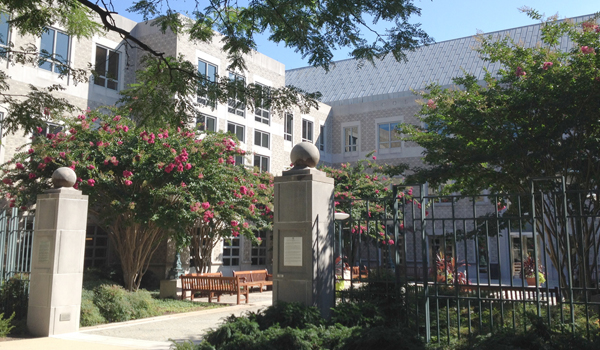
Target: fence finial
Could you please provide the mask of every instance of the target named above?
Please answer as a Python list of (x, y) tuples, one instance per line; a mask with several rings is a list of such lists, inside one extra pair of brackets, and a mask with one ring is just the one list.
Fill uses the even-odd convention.
[(302, 142), (295, 145), (292, 150), (290, 154), (290, 158), (294, 166), (293, 170), (294, 169), (303, 169), (307, 167), (314, 168), (318, 163), (320, 159), (320, 155), (319, 151), (316, 146), (311, 143), (307, 142)]
[(71, 188), (75, 183), (77, 178), (75, 172), (71, 168), (67, 167), (62, 167), (55, 170), (52, 175), (52, 181), (55, 188), (59, 188), (66, 187)]

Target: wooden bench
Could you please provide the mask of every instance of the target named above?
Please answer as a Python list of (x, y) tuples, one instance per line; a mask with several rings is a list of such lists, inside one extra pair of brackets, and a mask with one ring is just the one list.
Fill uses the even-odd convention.
[(204, 276), (196, 276), (182, 275), (180, 277), (182, 284), (182, 300), (184, 300), (187, 291), (191, 291), (191, 300), (194, 301), (194, 293), (198, 292), (207, 294), (209, 303), (213, 301), (211, 300), (216, 296), (218, 302), (220, 302), (220, 296), (225, 293), (237, 295), (237, 304), (240, 304), (240, 296), (245, 295), (245, 302), (249, 303), (249, 287), (245, 284), (241, 282), (239, 277)]
[(562, 301), (559, 289), (558, 287), (547, 289), (544, 287), (537, 288), (533, 287), (506, 286), (490, 285), (459, 285), (460, 290), (470, 295), (476, 295), (478, 288), (482, 292), (488, 294), (489, 297), (506, 301), (536, 301), (538, 292), (539, 290), (539, 298), (541, 302), (548, 303), (551, 305), (558, 305)]
[[(212, 273), (191, 273), (183, 275), (183, 277), (203, 276), (208, 277), (223, 277), (222, 272), (216, 272)], [(183, 286), (183, 281), (182, 283), (182, 300), (183, 300), (187, 290)], [(209, 295), (205, 292), (199, 292), (201, 297), (203, 296), (205, 297)], [(191, 291), (191, 300), (193, 300), (194, 294), (195, 292)]]
[(367, 279), (368, 277), (369, 272), (366, 267), (363, 267), (362, 271), (359, 266), (353, 266), (351, 269), (351, 279), (354, 280), (358, 280)]
[(261, 294), (264, 286), (272, 287), (273, 283), (272, 276), (266, 269), (264, 270), (257, 270), (237, 271), (233, 271), (233, 277), (239, 277), (241, 282), (250, 287), (259, 287)]

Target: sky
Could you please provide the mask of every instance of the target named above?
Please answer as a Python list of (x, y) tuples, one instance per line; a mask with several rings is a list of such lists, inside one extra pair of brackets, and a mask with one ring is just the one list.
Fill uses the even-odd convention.
[[(420, 17), (416, 16), (411, 19), (411, 23), (421, 23), (423, 29), (437, 42), (474, 35), (479, 31), (490, 32), (539, 23), (517, 9), (526, 6), (535, 9), (546, 16), (558, 14), (560, 18), (572, 17), (600, 12), (600, 2), (596, 0), (455, 0), (415, 0), (414, 4), (422, 9)], [(285, 64), (286, 69), (290, 69), (308, 66), (307, 60), (303, 60), (300, 54), (282, 44), (273, 43), (268, 40), (268, 35), (264, 34), (257, 38), (258, 51)], [(113, 0), (116, 12), (135, 21), (142, 21), (142, 17), (125, 11), (134, 2), (130, 0)], [(182, 12), (195, 6), (195, 0), (177, 0), (170, 3), (174, 8)], [(334, 54), (334, 61), (348, 59), (348, 50), (336, 50)], [(203, 0), (198, 0), (201, 8)], [(382, 24), (378, 28), (382, 29), (386, 26)]]

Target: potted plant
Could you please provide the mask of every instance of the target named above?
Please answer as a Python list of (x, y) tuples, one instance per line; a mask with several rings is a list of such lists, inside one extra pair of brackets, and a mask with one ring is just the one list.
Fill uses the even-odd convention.
[[(536, 281), (536, 277), (535, 260), (529, 255), (522, 264), (521, 274), (521, 278), (525, 278), (529, 286), (535, 286)], [(540, 285), (546, 282), (546, 279), (543, 270), (543, 266), (540, 264), (538, 264), (537, 274), (539, 283)]]

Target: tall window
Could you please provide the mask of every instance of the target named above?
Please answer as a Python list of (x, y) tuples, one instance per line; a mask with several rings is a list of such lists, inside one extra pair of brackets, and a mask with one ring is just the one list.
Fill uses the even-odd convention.
[(313, 122), (305, 119), (303, 119), (302, 122), (302, 141), (304, 142), (308, 142), (312, 143), (313, 141)]
[(319, 144), (319, 149), (322, 151), (326, 150), (325, 149), (325, 127), (324, 125), (320, 125)]
[(261, 172), (269, 172), (269, 158), (261, 155), (255, 154), (254, 157), (254, 167), (258, 167)]
[(258, 122), (269, 125), (270, 123), (270, 113), (268, 108), (270, 95), (268, 87), (260, 84), (257, 84), (258, 87), (260, 87), (261, 97), (255, 101), (255, 120)]
[(291, 113), (285, 113), (284, 128), (284, 139), (288, 141), (292, 141), (293, 131), (293, 114)]
[(232, 239), (224, 241), (223, 248), (223, 266), (239, 266), (240, 246), (240, 238), (232, 238)]
[(119, 52), (105, 48), (100, 46), (96, 46), (95, 65), (95, 71), (97, 75), (94, 79), (94, 84), (114, 90), (118, 90), (119, 70), (119, 60), (120, 56)]
[(235, 156), (235, 165), (245, 166), (244, 165), (244, 157), (240, 155), (239, 156)]
[(255, 130), (254, 143), (255, 145), (267, 148), (269, 148), (270, 144), (270, 134), (268, 133), (257, 130)]
[[(228, 112), (240, 116), (244, 117), (245, 105), (237, 92), (234, 97), (228, 99)], [(229, 79), (234, 82), (241, 85), (245, 85), (245, 79), (243, 76), (229, 72)]]
[(56, 30), (47, 28), (42, 34), (40, 48), (41, 60), (39, 64), (40, 68), (57, 73), (61, 73), (65, 72), (65, 69), (68, 64), (69, 55), (70, 37), (66, 34)]
[(260, 244), (253, 244), (251, 254), (251, 265), (266, 265), (266, 251), (267, 253), (266, 244), (266, 231), (261, 230), (256, 232), (254, 237), (259, 238)]
[(227, 130), (228, 132), (233, 134), (237, 137), (239, 141), (244, 142), (245, 142), (245, 130), (244, 126), (232, 123), (228, 123), (227, 126)]
[(3, 134), (4, 128), (3, 130), (4, 117), (4, 113), (2, 112), (0, 112), (0, 143), (3, 139)]
[(9, 48), (9, 33), (10, 27), (8, 21), (10, 20), (10, 16), (8, 13), (0, 12), (0, 57), (6, 57), (7, 53), (7, 49)]
[(354, 126), (350, 127), (344, 128), (344, 151), (347, 152), (356, 152), (357, 150), (358, 138), (358, 126)]
[(53, 134), (55, 135), (60, 132), (64, 129), (64, 125), (54, 124), (56, 123), (47, 122), (45, 127), (44, 128), (43, 127), (41, 132), (37, 133), (38, 132), (34, 132), (34, 137), (42, 136), (46, 136), (49, 134)]
[(199, 84), (198, 98), (198, 102), (205, 105), (214, 106), (214, 103), (210, 103), (207, 94), (207, 87), (216, 82), (217, 74), (217, 67), (209, 63), (199, 60), (198, 63), (198, 73), (202, 78)]
[(103, 229), (96, 225), (88, 225), (86, 231), (86, 241), (85, 246), (84, 267), (97, 267), (106, 266), (108, 259), (108, 249), (109, 241), (108, 234)]
[(196, 124), (197, 130), (204, 131), (209, 131), (216, 132), (216, 118), (205, 114), (200, 113), (197, 117), (196, 120)]
[(384, 123), (378, 125), (378, 139), (379, 149), (383, 149), (400, 148), (401, 144), (400, 134), (396, 131), (396, 127), (397, 127), (399, 123)]

